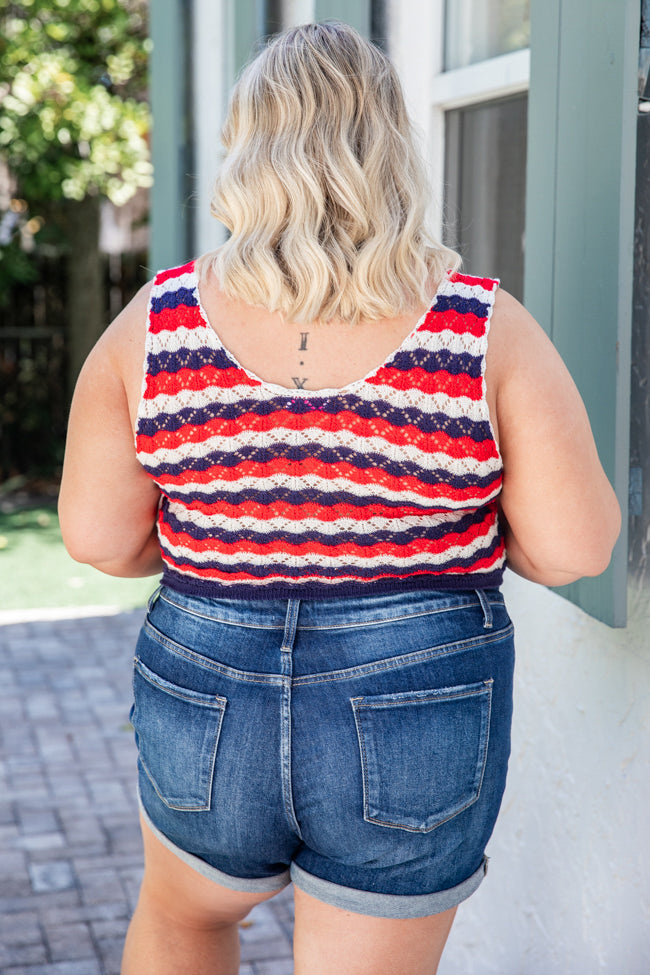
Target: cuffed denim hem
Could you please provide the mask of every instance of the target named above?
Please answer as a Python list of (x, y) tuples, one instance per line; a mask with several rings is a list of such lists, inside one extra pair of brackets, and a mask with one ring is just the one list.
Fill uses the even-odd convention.
[(295, 886), (306, 893), (323, 902), (348, 911), (374, 917), (396, 919), (408, 919), (429, 916), (443, 912), (457, 905), (472, 895), (482, 882), (487, 871), (487, 857), (484, 857), (482, 865), (469, 878), (452, 888), (428, 894), (416, 895), (393, 895), (354, 889), (336, 884), (317, 877), (301, 868), (294, 862), (291, 866), (291, 878)]
[(145, 810), (141, 800), (139, 800), (140, 811), (145, 823), (154, 836), (172, 853), (198, 873), (224, 887), (238, 892), (261, 893), (278, 892), (286, 887), (290, 882), (290, 870), (274, 876), (258, 878), (240, 878), (231, 876), (210, 865), (198, 857), (183, 850), (170, 841), (153, 823)]

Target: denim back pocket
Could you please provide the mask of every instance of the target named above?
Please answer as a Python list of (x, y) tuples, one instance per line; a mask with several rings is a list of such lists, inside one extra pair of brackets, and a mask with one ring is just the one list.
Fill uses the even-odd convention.
[(210, 808), (212, 785), (217, 750), (223, 717), (227, 702), (223, 697), (201, 693), (178, 686), (163, 679), (151, 671), (140, 659), (136, 657), (134, 673), (134, 706), (132, 710), (132, 721), (135, 731), (141, 765), (161, 800), (170, 808), (188, 811), (204, 811)]
[(364, 801), (364, 817), (368, 822), (419, 832), (429, 832), (470, 806), (479, 796), (487, 756), (492, 688), (492, 680), (473, 684), (437, 689), (362, 697), (351, 699), (356, 725), (362, 766)]

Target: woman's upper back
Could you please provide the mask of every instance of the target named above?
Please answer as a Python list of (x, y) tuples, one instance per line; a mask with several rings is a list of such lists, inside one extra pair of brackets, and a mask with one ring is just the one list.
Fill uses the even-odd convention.
[[(232, 332), (249, 359), (242, 363), (209, 322), (199, 294), (194, 264), (159, 274), (152, 288), (143, 394), (137, 412), (137, 457), (163, 493), (159, 527), (168, 584), (209, 596), (224, 587), (235, 595), (269, 594), (340, 595), (370, 586), (376, 591), (400, 587), (471, 588), (499, 585), (504, 554), (493, 502), (500, 489), (501, 463), (490, 422), (483, 381), (489, 323), (497, 282), (454, 274), (441, 281), (431, 309), (402, 337), (393, 322), (377, 324), (389, 352), (357, 342), (357, 370), (332, 367), (332, 355), (322, 340), (310, 357), (316, 375), (336, 386), (309, 388), (306, 376), (291, 376), (292, 387), (285, 382), (283, 351), (291, 351), (291, 337), (309, 348), (310, 329), (284, 332), (268, 373), (263, 352), (270, 349), (266, 315), (253, 315)], [(261, 351), (251, 358), (257, 340)], [(331, 325), (320, 326), (326, 336)]]
[(289, 388), (316, 389), (337, 389), (359, 380), (378, 367), (398, 348), (413, 329), (425, 311), (424, 307), (391, 319), (353, 324), (339, 321), (307, 323), (287, 322), (281, 314), (231, 298), (221, 292), (213, 280), (200, 284), (200, 299), (206, 318), (218, 333), (220, 341), (239, 363), (268, 383)]

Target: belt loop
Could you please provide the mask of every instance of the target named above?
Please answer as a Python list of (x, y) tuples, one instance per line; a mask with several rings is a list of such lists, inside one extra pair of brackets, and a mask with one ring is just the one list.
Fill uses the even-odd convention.
[(476, 592), (483, 612), (484, 622), (483, 624), (484, 628), (492, 628), (493, 624), (493, 616), (491, 607), (485, 591), (477, 589)]
[(147, 604), (147, 612), (150, 613), (161, 592), (162, 588), (163, 588), (161, 583), (155, 590), (150, 597)]
[(300, 599), (289, 599), (288, 601), (286, 618), (281, 651), (290, 653), (293, 647), (298, 618), (300, 603)]

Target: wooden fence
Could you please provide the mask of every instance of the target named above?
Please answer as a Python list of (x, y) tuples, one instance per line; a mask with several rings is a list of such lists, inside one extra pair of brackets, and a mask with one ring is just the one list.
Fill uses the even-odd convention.
[[(0, 483), (18, 475), (56, 476), (62, 460), (70, 395), (66, 382), (67, 369), (65, 283), (65, 262), (63, 257), (39, 257), (37, 283), (14, 286), (7, 303), (0, 307)], [(134, 253), (104, 257), (106, 324), (147, 279), (147, 255)]]

